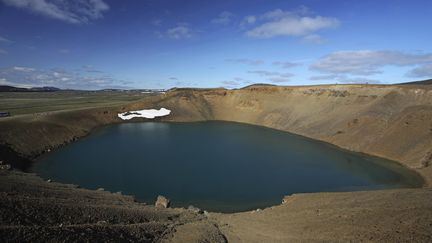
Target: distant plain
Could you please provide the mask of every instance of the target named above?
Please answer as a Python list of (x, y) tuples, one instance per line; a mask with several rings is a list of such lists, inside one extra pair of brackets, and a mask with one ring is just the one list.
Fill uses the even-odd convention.
[(88, 108), (102, 107), (119, 105), (135, 101), (136, 101), (152, 94), (144, 93), (137, 91), (129, 91), (127, 92), (117, 91), (57, 91), (55, 92), (0, 92), (0, 111), (10, 112), (12, 116), (44, 112), (48, 112), (64, 110), (70, 110)]

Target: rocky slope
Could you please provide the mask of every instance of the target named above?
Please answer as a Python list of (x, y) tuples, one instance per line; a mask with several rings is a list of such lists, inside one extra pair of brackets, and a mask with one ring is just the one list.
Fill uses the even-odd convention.
[(220, 214), (215, 215), (211, 218), (218, 223), (219, 227), (229, 242), (432, 242), (432, 236), (430, 232), (432, 225), (432, 206), (430, 202), (432, 195), (432, 189), (393, 190), (362, 192), (328, 193), (296, 194), (286, 198), (286, 204), (258, 211), (233, 214), (232, 215)]
[[(180, 122), (214, 120), (234, 121), (265, 126), (328, 142), (346, 149), (376, 155), (397, 161), (419, 172), (431, 184), (432, 176), (432, 87), (427, 85), (398, 85), (386, 86), (364, 85), (330, 85), (301, 87), (254, 86), (238, 90), (212, 89), (177, 89), (160, 96), (146, 98), (138, 102), (120, 107), (89, 109), (12, 117), (0, 120), (0, 158), (22, 168), (34, 157), (86, 135), (99, 126), (121, 122), (116, 113), (132, 110), (164, 107), (172, 110), (171, 115), (157, 120)], [(432, 196), (430, 188), (384, 191), (345, 193), (318, 193), (292, 196), (286, 204), (254, 213), (249, 212), (236, 214), (211, 214), (209, 219), (199, 219), (187, 216), (188, 224), (178, 225), (163, 214), (157, 220), (158, 226), (139, 225), (134, 219), (144, 211), (127, 211), (120, 202), (104, 220), (121, 215), (126, 215), (121, 224), (109, 227), (97, 225), (103, 206), (90, 223), (82, 221), (81, 217), (66, 221), (77, 212), (84, 212), (95, 205), (105, 205), (107, 199), (98, 199), (99, 192), (77, 191), (82, 189), (51, 189), (47, 192), (41, 189), (46, 185), (33, 183), (34, 177), (25, 177), (5, 175), (0, 176), (2, 183), (2, 221), (2, 234), (8, 234), (9, 239), (27, 239), (40, 230), (53, 239), (69, 239), (68, 233), (55, 224), (64, 221), (72, 227), (89, 227), (97, 235), (105, 235), (107, 239), (114, 236), (108, 232), (127, 232), (129, 239), (193, 241), (223, 241), (227, 239), (234, 242), (273, 241), (410, 241), (427, 242), (431, 240), (432, 210), (430, 203)], [(38, 220), (48, 205), (59, 205), (57, 210), (65, 210), (60, 222), (53, 220), (60, 214), (54, 213), (50, 220)], [(68, 200), (76, 194), (89, 199), (80, 201), (81, 208), (77, 209), (74, 202)], [(151, 207), (144, 215), (159, 215)], [(169, 237), (160, 232), (174, 227)], [(126, 204), (126, 208), (143, 207), (135, 204)], [(27, 225), (24, 219), (27, 212), (31, 215)], [(144, 119), (135, 119), (140, 123)], [(21, 219), (17, 223), (14, 218)]]
[(432, 192), (431, 188), (390, 190), (367, 192), (297, 194), (284, 198), (285, 204), (257, 211), (232, 214), (222, 214), (216, 213), (204, 214), (184, 209), (169, 209), (157, 208), (137, 202), (132, 197), (110, 192), (81, 189), (76, 186), (44, 181), (36, 175), (10, 171), (0, 171), (0, 237), (3, 242), (57, 242), (61, 241), (74, 242), (229, 242), (406, 242), (430, 242), (432, 238), (431, 230), (432, 224)]
[[(205, 215), (192, 212), (185, 209), (170, 209), (158, 208), (135, 202), (133, 197), (105, 191), (95, 191), (80, 189), (76, 186), (44, 181), (35, 175), (9, 171), (0, 171), (0, 238), (2, 242), (138, 242), (179, 242), (179, 238), (188, 241), (200, 241), (225, 242), (226, 240), (214, 223), (210, 223)], [(184, 236), (184, 228), (197, 229), (206, 234)]]
[(360, 85), (330, 85), (328, 86), (294, 87), (276, 87), (260, 86), (239, 90), (206, 90), (202, 91), (190, 90), (180, 90), (171, 92), (163, 99), (152, 105), (172, 109), (172, 115), (166, 119), (176, 121), (207, 120), (220, 120), (241, 122), (265, 126), (302, 135), (308, 137), (328, 142), (349, 150), (366, 153), (394, 160), (399, 162), (422, 173), (430, 181), (432, 177), (432, 171), (429, 166), (432, 162), (432, 90), (430, 86), (382, 86)]
[(173, 121), (187, 121), (220, 120), (241, 122), (265, 126), (302, 135), (308, 137), (325, 141), (347, 149), (384, 157), (398, 161), (412, 168), (425, 168), (432, 161), (432, 87), (426, 85), (418, 86), (412, 85), (396, 86), (348, 85), (330, 85), (328, 86), (282, 87), (272, 86), (253, 86), (239, 90), (209, 89), (205, 90), (187, 89), (178, 89), (157, 97), (150, 97), (139, 102), (122, 107), (92, 109), (5, 118), (0, 121), (0, 143), (7, 144), (15, 150), (27, 156), (32, 156), (85, 135), (98, 126), (121, 122), (116, 113), (130, 110), (164, 107), (172, 110), (171, 115), (158, 120)]

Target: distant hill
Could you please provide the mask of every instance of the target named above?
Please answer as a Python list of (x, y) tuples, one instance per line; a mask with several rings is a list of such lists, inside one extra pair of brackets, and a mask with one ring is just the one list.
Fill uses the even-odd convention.
[(0, 92), (24, 92), (28, 90), (25, 88), (19, 88), (11, 86), (1, 85), (0, 88)]
[(193, 87), (195, 88), (189, 87), (184, 87), (180, 88), (178, 87), (174, 87), (172, 88), (171, 88), (167, 90), (166, 91), (166, 92), (175, 91), (210, 91), (219, 90), (217, 89), (221, 90), (225, 90), (226, 89), (222, 87), (216, 88), (201, 88)]
[(47, 92), (60, 91), (61, 89), (54, 87), (32, 87), (34, 88), (30, 88), (29, 91), (43, 92)]
[(428, 80), (417, 81), (402, 83), (399, 84), (401, 85), (432, 85), (432, 79), (428, 79)]
[(0, 92), (49, 92), (60, 91), (61, 89), (54, 87), (41, 87), (25, 88), (13, 87), (15, 86), (0, 85)]
[(276, 86), (278, 85), (263, 83), (256, 83), (254, 84), (248, 85), (244, 87), (240, 88), (241, 89), (245, 89), (253, 87), (268, 86)]

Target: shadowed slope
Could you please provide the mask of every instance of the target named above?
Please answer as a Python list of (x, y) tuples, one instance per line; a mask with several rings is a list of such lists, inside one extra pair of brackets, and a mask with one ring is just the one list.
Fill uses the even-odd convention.
[[(209, 219), (197, 220), (175, 210), (160, 212), (114, 198), (109, 194), (72, 188), (63, 185), (47, 186), (30, 175), (1, 174), (1, 221), (5, 223), (0, 227), (1, 233), (11, 239), (32, 240), (51, 239), (80, 240), (80, 235), (89, 231), (101, 239), (116, 239), (122, 234), (132, 240), (163, 240), (198, 242), (225, 241), (224, 235), (231, 242), (296, 241), (411, 241), (426, 242), (431, 241), (432, 209), (430, 205), (432, 198), (430, 188), (388, 190), (369, 192), (300, 194), (289, 197), (286, 204), (261, 211), (227, 215), (211, 214)], [(420, 172), (431, 183), (432, 173), (432, 89), (427, 85), (415, 86), (329, 85), (304, 87), (251, 87), (239, 90), (210, 89), (206, 90), (185, 89), (172, 91), (160, 96), (147, 98), (135, 103), (118, 107), (89, 109), (5, 118), (0, 121), (0, 142), (24, 157), (32, 157), (86, 135), (98, 126), (120, 122), (117, 113), (148, 108), (166, 108), (172, 110), (171, 115), (157, 120), (170, 121), (181, 121), (226, 120), (261, 125), (299, 134), (331, 143), (346, 149), (376, 155), (395, 160)], [(106, 226), (97, 224), (101, 220), (110, 221), (110, 217), (121, 220), (116, 222), (131, 222)], [(87, 220), (81, 213), (91, 209), (96, 211), (94, 218)], [(73, 224), (61, 228), (57, 217)], [(47, 209), (54, 209), (51, 217), (40, 212), (51, 212)], [(184, 225), (174, 225), (182, 220), (190, 220)], [(82, 201), (78, 204), (72, 198), (77, 195)], [(90, 235), (81, 239), (92, 239)], [(175, 214), (178, 219), (169, 218)], [(140, 218), (148, 221), (138, 222)]]

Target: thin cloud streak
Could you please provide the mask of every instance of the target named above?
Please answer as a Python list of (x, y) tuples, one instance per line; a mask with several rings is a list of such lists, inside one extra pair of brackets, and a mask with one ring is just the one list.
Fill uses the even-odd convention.
[(381, 50), (382, 51), (360, 50), (358, 51), (340, 51), (329, 54), (321, 58), (310, 66), (310, 70), (326, 73), (360, 75), (367, 76), (382, 73), (382, 68), (386, 66), (409, 66), (430, 63), (432, 63), (432, 53), (420, 54), (404, 53), (406, 52)]
[(227, 62), (240, 63), (240, 64), (253, 65), (253, 66), (258, 65), (264, 64), (264, 62), (263, 60), (255, 59), (239, 58), (237, 59), (226, 59)]
[(73, 88), (78, 89), (82, 88), (89, 89), (97, 89), (119, 87), (126, 87), (131, 82), (117, 79), (108, 75), (94, 75), (87, 73), (85, 69), (73, 72), (68, 70), (57, 68), (45, 70), (46, 69), (38, 69), (30, 67), (18, 66), (12, 66), (14, 67), (0, 68), (0, 79), (2, 80), (2, 84), (30, 87), (51, 86), (61, 88)]
[(55, 19), (74, 24), (78, 24), (87, 23), (93, 20), (99, 19), (103, 17), (103, 13), (110, 9), (109, 5), (102, 0), (74, 0), (73, 3), (68, 1), (56, 0), (1, 0), (5, 5), (13, 7), (27, 11), (35, 14), (44, 16), (50, 18)]

